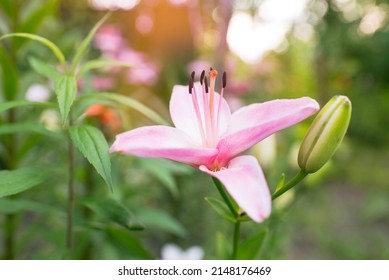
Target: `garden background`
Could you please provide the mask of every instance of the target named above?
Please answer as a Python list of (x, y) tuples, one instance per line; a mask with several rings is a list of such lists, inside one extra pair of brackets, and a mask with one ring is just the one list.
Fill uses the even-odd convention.
[[(255, 258), (276, 259), (387, 259), (389, 255), (389, 188), (387, 171), (389, 166), (389, 30), (388, 25), (389, 1), (357, 0), (265, 0), (221, 1), (181, 0), (138, 1), (76, 0), (0, 0), (0, 35), (17, 32), (37, 34), (55, 43), (69, 61), (95, 24), (111, 9), (111, 15), (99, 28), (80, 64), (92, 62), (77, 83), (78, 97), (95, 92), (116, 93), (140, 102), (129, 104), (104, 100), (96, 106), (84, 98), (73, 112), (84, 122), (102, 131), (110, 145), (116, 134), (137, 127), (164, 121), (171, 123), (168, 106), (174, 84), (186, 85), (193, 70), (198, 74), (211, 66), (218, 70), (227, 72), (228, 80), (225, 95), (231, 107), (274, 99), (307, 96), (314, 98), (323, 106), (332, 96), (341, 94), (349, 97), (353, 105), (353, 114), (347, 135), (335, 156), (323, 169), (307, 178), (296, 191), (290, 191), (274, 203), (272, 217), (261, 225), (245, 224), (241, 236), (248, 237), (262, 227), (268, 228)], [(74, 153), (75, 171), (74, 236), (72, 253), (66, 252), (67, 177), (69, 173), (66, 133), (61, 124), (61, 115), (51, 106), (17, 106), (10, 108), (0, 107), (0, 170), (27, 168), (37, 181), (32, 189), (0, 198), (0, 258), (8, 259), (160, 259), (163, 246), (173, 243), (184, 249), (200, 245), (206, 259), (223, 258), (226, 242), (232, 235), (230, 226), (214, 212), (203, 197), (218, 196), (211, 179), (193, 168), (162, 159), (146, 159), (112, 154), (112, 190), (80, 153)], [(54, 88), (47, 65), (57, 70), (63, 67), (49, 49), (35, 40), (13, 37), (0, 41), (0, 102), (55, 101)], [(260, 143), (248, 152), (258, 157), (273, 191), (283, 171), (288, 179), (297, 171), (297, 150), (313, 118), (287, 129)], [(97, 65), (98, 61), (119, 60), (123, 65)]]

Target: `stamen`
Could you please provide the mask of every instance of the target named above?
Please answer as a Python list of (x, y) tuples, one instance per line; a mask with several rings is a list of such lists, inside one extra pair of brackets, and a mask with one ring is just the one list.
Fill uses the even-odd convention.
[(226, 72), (223, 72), (222, 81), (222, 86), (220, 94), (219, 102), (218, 106), (217, 115), (216, 127), (217, 131), (219, 131), (220, 119), (221, 104), (223, 99), (224, 91), (225, 87), (226, 89), (227, 81)]
[(205, 91), (207, 94), (209, 92), (208, 88), (208, 84), (207, 77), (204, 77)]
[(192, 90), (194, 86), (194, 80), (195, 72), (194, 70), (191, 74), (189, 82), (189, 93), (192, 94)]
[(205, 75), (205, 71), (204, 70), (201, 72), (200, 81), (201, 85), (203, 85), (203, 83)]
[[(196, 116), (199, 130), (200, 130), (201, 137), (203, 145), (206, 145), (206, 138), (202, 120), (199, 106), (197, 98), (196, 88), (194, 86), (194, 81), (195, 73), (194, 70), (191, 74), (191, 76), (189, 86), (190, 90), (188, 91), (190, 92), (192, 96), (192, 100)], [(193, 93), (192, 95), (192, 91), (193, 89)]]

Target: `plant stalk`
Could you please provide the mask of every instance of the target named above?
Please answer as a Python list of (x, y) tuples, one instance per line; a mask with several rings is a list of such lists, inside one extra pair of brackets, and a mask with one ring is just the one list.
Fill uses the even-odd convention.
[(274, 200), (287, 191), (296, 185), (306, 177), (309, 174), (303, 171), (301, 169), (300, 172), (294, 177), (286, 184), (276, 191), (272, 196), (272, 200)]
[(67, 209), (67, 213), (66, 236), (66, 247), (68, 252), (70, 253), (72, 249), (73, 245), (73, 225), (74, 203), (74, 198), (75, 164), (75, 149), (72, 141), (69, 135), (68, 142), (68, 157), (69, 165), (68, 170), (69, 174), (68, 181), (68, 188)]

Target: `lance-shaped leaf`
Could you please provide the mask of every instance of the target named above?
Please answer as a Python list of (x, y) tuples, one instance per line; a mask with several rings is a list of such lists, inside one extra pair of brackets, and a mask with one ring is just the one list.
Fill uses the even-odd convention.
[(18, 89), (18, 76), (17, 71), (16, 64), (12, 62), (8, 53), (6, 53), (4, 48), (0, 47), (0, 68), (2, 68), (0, 72), (2, 83), (2, 89), (6, 100), (10, 100), (14, 99), (17, 93)]
[(44, 45), (50, 49), (57, 58), (61, 64), (62, 67), (65, 73), (67, 73), (67, 67), (64, 55), (61, 51), (54, 43), (47, 39), (41, 36), (33, 34), (27, 33), (23, 33), (19, 32), (17, 33), (12, 33), (1, 36), (0, 39), (1, 40), (11, 37), (18, 37), (27, 38), (38, 42)]
[(92, 29), (87, 36), (81, 43), (76, 53), (72, 62), (72, 66), (71, 71), (74, 75), (76, 70), (76, 69), (80, 61), (87, 51), (89, 45), (93, 37), (102, 24), (107, 20), (110, 15), (110, 13), (108, 13), (101, 19), (96, 24)]
[[(48, 0), (50, 1), (45, 1), (29, 14), (25, 20), (18, 26), (17, 27), (17, 32), (32, 33), (36, 33), (38, 29), (46, 18), (53, 13), (56, 9), (56, 8), (58, 1), (56, 0)], [(25, 40), (15, 40), (15, 48), (18, 49), (24, 44)]]
[(74, 101), (76, 96), (77, 90), (76, 80), (74, 76), (70, 76), (65, 75), (61, 76), (55, 80), (55, 90), (57, 97), (62, 123), (63, 124), (65, 123), (67, 119), (72, 105)]
[(102, 101), (113, 101), (121, 105), (124, 105), (135, 110), (136, 110), (155, 122), (164, 125), (168, 124), (168, 122), (158, 114), (154, 111), (137, 100), (130, 97), (124, 96), (116, 93), (106, 92), (99, 93), (93, 93), (85, 95), (77, 99), (77, 104), (87, 103), (90, 105), (87, 101), (93, 100), (94, 103), (98, 103)]
[(126, 207), (117, 201), (112, 199), (102, 198), (94, 198), (85, 200), (84, 204), (95, 213), (99, 216), (107, 220), (129, 229), (132, 230), (142, 230), (144, 227), (142, 223), (138, 220), (135, 217)]
[(12, 101), (0, 103), (0, 112), (8, 110), (14, 108), (31, 106), (44, 107), (54, 107), (54, 104), (47, 102), (36, 102), (24, 100), (18, 100), (16, 101)]
[(91, 126), (87, 125), (82, 125), (78, 126), (74, 126), (69, 129), (70, 136), (73, 142), (78, 149), (84, 156), (94, 167), (99, 174), (100, 174), (107, 184), (112, 191), (113, 186), (111, 174), (111, 164), (109, 155), (108, 150), (108, 145), (106, 141), (104, 136), (101, 131)]
[(238, 252), (238, 259), (245, 260), (249, 260), (256, 259), (261, 249), (266, 237), (268, 233), (268, 229), (267, 228), (255, 234), (240, 244)]
[(39, 168), (35, 167), (25, 167), (27, 168), (22, 168), (15, 170), (10, 171), (8, 170), (4, 170), (0, 171), (0, 198), (3, 197), (16, 194), (27, 190), (33, 187), (42, 183), (48, 177), (49, 173), (46, 169)]
[(30, 58), (29, 61), (30, 64), (33, 69), (38, 73), (49, 78), (50, 79), (54, 81), (60, 77), (60, 75), (58, 71), (52, 66), (47, 64), (40, 60), (35, 58)]
[(226, 204), (222, 201), (218, 199), (210, 197), (205, 197), (205, 200), (212, 208), (217, 213), (222, 217), (227, 220), (234, 223), (237, 221), (236, 219), (231, 213), (229, 209)]

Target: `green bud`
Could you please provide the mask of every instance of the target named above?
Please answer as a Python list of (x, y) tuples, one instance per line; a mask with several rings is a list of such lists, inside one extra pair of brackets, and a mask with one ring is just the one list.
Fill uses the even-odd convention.
[(305, 137), (300, 148), (298, 158), (298, 164), (303, 171), (307, 173), (313, 173), (319, 170), (333, 155), (340, 144), (347, 130), (350, 121), (352, 108), (350, 100), (345, 96), (334, 96), (321, 110), (314, 120)]

